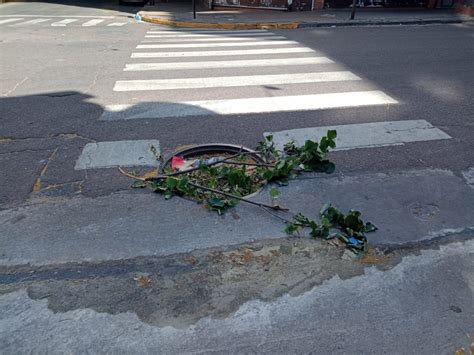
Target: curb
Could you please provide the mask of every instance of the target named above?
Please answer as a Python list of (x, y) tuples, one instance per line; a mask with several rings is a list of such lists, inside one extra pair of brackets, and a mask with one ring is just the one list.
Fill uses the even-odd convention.
[(136, 20), (166, 26), (181, 28), (193, 28), (239, 30), (252, 29), (297, 29), (323, 27), (343, 27), (366, 26), (422, 25), (439, 24), (447, 24), (474, 23), (474, 20), (452, 19), (438, 19), (416, 20), (394, 21), (365, 21), (345, 22), (313, 22), (259, 23), (206, 23), (183, 21), (170, 20), (161, 18), (154, 17), (142, 16), (139, 11), (135, 17)]
[(138, 13), (135, 18), (145, 22), (161, 25), (173, 27), (188, 28), (198, 28), (221, 29), (233, 30), (248, 29), (297, 29), (300, 24), (296, 22), (288, 23), (203, 23), (193, 22), (179, 21), (157, 18), (152, 17), (142, 16)]
[(340, 27), (373, 26), (388, 26), (415, 25), (419, 25), (442, 24), (457, 24), (467, 22), (472, 22), (469, 20), (464, 20), (458, 19), (448, 20), (434, 19), (432, 20), (416, 20), (394, 21), (367, 21), (345, 22), (323, 23), (299, 23), (298, 28), (304, 28), (327, 27)]

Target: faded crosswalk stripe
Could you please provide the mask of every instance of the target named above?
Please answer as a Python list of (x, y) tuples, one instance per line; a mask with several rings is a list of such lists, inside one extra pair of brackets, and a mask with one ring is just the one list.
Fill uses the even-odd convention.
[(51, 26), (65, 26), (71, 23), (78, 21), (78, 19), (66, 19), (59, 21), (51, 24)]
[(37, 19), (26, 21), (27, 22), (18, 23), (10, 25), (11, 26), (19, 27), (32, 25), (49, 21), (52, 20), (47, 18), (48, 19)]
[(314, 140), (320, 138), (326, 134), (328, 129), (333, 129), (337, 131), (337, 146), (336, 150), (346, 150), (350, 149), (400, 145), (407, 143), (414, 142), (437, 140), (450, 139), (451, 137), (441, 130), (433, 126), (425, 120), (409, 120), (405, 121), (393, 121), (355, 124), (342, 125), (319, 127), (312, 127), (274, 132), (265, 132), (264, 136), (271, 134), (275, 143), (277, 149), (283, 149), (284, 144), (292, 140), (298, 145), (302, 145), (306, 140), (310, 139)]
[(14, 18), (10, 19), (6, 19), (0, 20), (0, 25), (3, 24), (19, 21), (24, 20), (24, 18)]
[(158, 162), (159, 150), (160, 144), (158, 140), (127, 140), (125, 141), (115, 141), (107, 142), (89, 143), (84, 147), (82, 152), (75, 165), (75, 170), (93, 169), (102, 168), (108, 168), (120, 166), (157, 166)]
[[(72, 24), (83, 27), (91, 27), (99, 25), (106, 26), (115, 26), (117, 27), (126, 25), (128, 22), (118, 22), (106, 23), (105, 21), (114, 18), (110, 16), (97, 16), (96, 18), (88, 19), (93, 16), (71, 16), (71, 18), (66, 18), (60, 21), (59, 18), (63, 18), (67, 16), (49, 15), (51, 16), (35, 15), (27, 15), (15, 16), (11, 18), (1, 18), (6, 16), (0, 15), (0, 25), (6, 24), (10, 24), (9, 27), (24, 27), (41, 24), (46, 22), (55, 21), (49, 25), (56, 27), (64, 27), (70, 24)], [(38, 18), (30, 19), (33, 17), (37, 17)]]
[(82, 24), (82, 26), (87, 27), (91, 26), (95, 26), (100, 23), (104, 21), (104, 19), (92, 19), (94, 20), (90, 20)]
[(247, 60), (219, 61), (186, 62), (160, 63), (141, 63), (127, 64), (123, 71), (149, 71), (172, 70), (199, 69), (210, 69), (214, 68), (219, 69), (228, 68), (251, 67), (287, 66), (292, 66), (318, 64), (327, 64), (334, 63), (333, 61), (325, 57), (304, 57), (300, 58), (265, 59)]
[(308, 73), (286, 74), (264, 75), (241, 76), (219, 77), (191, 78), (169, 79), (143, 80), (135, 80), (117, 81), (114, 88), (115, 91), (126, 91), (159, 90), (189, 89), (208, 88), (245, 86), (266, 85), (312, 83), (321, 82), (362, 80), (361, 78), (348, 71), (338, 71), (336, 72), (326, 72)]
[(162, 43), (175, 42), (180, 42), (178, 43), (187, 42), (193, 43), (200, 42), (235, 42), (239, 41), (243, 42), (248, 41), (257, 41), (280, 40), (286, 40), (286, 37), (278, 36), (269, 36), (265, 37), (239, 37), (223, 38), (219, 37), (215, 38), (174, 38), (163, 38), (152, 40), (148, 40), (142, 41), (148, 43), (152, 42), (156, 43), (158, 42)]
[(150, 119), (158, 118), (213, 115), (225, 115), (249, 113), (263, 113), (331, 109), (337, 108), (395, 104), (397, 101), (380, 91), (366, 91), (362, 92), (352, 92), (308, 95), (286, 96), (220, 100), (156, 103), (113, 105), (106, 106), (105, 110), (100, 120), (108, 120)]
[[(280, 40), (278, 41), (272, 41), (250, 42), (228, 43), (213, 43), (211, 47), (237, 47), (260, 46), (286, 45), (298, 45), (299, 43), (294, 41), (288, 40)], [(206, 48), (210, 46), (209, 44), (205, 43), (192, 43), (188, 44), (142, 44), (135, 47), (138, 49), (151, 49), (174, 48)]]
[(311, 48), (303, 47), (292, 47), (290, 48), (283, 48), (261, 49), (226, 50), (216, 51), (211, 50), (205, 51), (198, 51), (176, 52), (140, 52), (132, 53), (131, 58), (160, 58), (183, 57), (205, 57), (226, 56), (249, 55), (280, 54), (299, 53), (315, 53)]
[[(113, 90), (122, 93), (117, 95), (127, 101), (106, 106), (100, 120), (107, 121), (145, 119), (178, 119), (195, 117), (313, 111), (398, 104), (397, 100), (377, 89), (352, 72), (338, 68), (337, 63), (312, 49), (285, 37), (263, 30), (244, 31), (188, 30), (171, 30), (157, 29), (146, 34), (143, 42), (131, 56), (131, 62), (125, 65), (123, 80), (116, 81)], [(366, 123), (326, 127), (312, 127), (273, 133), (278, 144), (294, 138), (299, 144), (306, 139), (321, 137), (330, 127), (338, 130), (338, 149), (349, 149), (403, 144), (411, 142), (451, 138), (447, 134), (422, 120)], [(75, 169), (83, 169), (124, 165), (109, 157), (111, 149), (110, 143), (106, 153), (101, 154), (92, 167), (78, 162)], [(80, 161), (88, 163), (96, 146), (89, 146), (89, 153), (81, 155)], [(143, 91), (133, 95), (133, 100), (128, 100), (124, 92)], [(176, 94), (171, 90), (181, 90), (179, 97), (192, 99), (174, 100)], [(139, 148), (131, 148), (135, 157), (144, 146), (142, 142)], [(249, 75), (245, 68), (255, 68), (256, 75)], [(205, 69), (215, 69), (214, 76), (207, 75)], [(252, 86), (258, 88), (252, 98)], [(210, 100), (194, 99), (208, 96)], [(236, 87), (249, 87), (249, 90), (240, 89)], [(117, 148), (119, 153), (126, 148)], [(140, 165), (135, 159), (132, 164)], [(135, 59), (144, 59), (138, 63)]]

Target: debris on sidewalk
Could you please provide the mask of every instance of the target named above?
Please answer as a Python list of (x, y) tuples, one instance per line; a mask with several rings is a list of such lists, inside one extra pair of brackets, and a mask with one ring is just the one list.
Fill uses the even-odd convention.
[(139, 276), (134, 278), (134, 281), (136, 281), (138, 286), (142, 288), (149, 288), (151, 284), (151, 279), (146, 275), (141, 275)]
[(126, 172), (120, 168), (121, 173), (136, 180), (132, 187), (139, 188), (147, 187), (153, 191), (164, 195), (165, 199), (180, 196), (205, 204), (207, 208), (220, 214), (233, 207), (240, 201), (255, 205), (287, 224), (285, 230), (287, 234), (294, 234), (306, 229), (313, 238), (337, 239), (343, 242), (345, 246), (356, 254), (367, 251), (367, 240), (364, 234), (378, 229), (370, 222), (364, 223), (360, 218), (360, 212), (351, 209), (346, 215), (330, 204), (324, 205), (319, 214), (319, 221), (312, 220), (300, 213), (294, 214), (278, 204), (279, 191), (275, 187), (270, 190), (271, 204), (254, 201), (248, 198), (269, 183), (287, 185), (292, 178), (304, 172), (316, 172), (333, 173), (336, 165), (328, 159), (328, 151), (336, 147), (337, 131), (330, 130), (319, 141), (307, 140), (302, 146), (298, 146), (292, 141), (288, 142), (281, 151), (277, 150), (273, 141), (273, 136), (269, 135), (253, 150), (240, 146), (220, 144), (196, 146), (177, 151), (167, 160), (161, 163), (157, 176), (137, 176)]

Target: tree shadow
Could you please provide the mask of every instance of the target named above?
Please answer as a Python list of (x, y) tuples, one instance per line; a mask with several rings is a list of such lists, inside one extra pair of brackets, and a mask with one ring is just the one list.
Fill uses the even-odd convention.
[[(84, 193), (95, 196), (102, 195), (129, 188), (130, 181), (119, 174), (117, 169), (75, 170), (75, 164), (86, 144), (93, 142), (152, 139), (164, 139), (168, 133), (162, 129), (159, 118), (166, 114), (152, 109), (161, 105), (171, 112), (187, 114), (194, 113), (198, 116), (212, 116), (214, 113), (201, 107), (176, 103), (145, 102), (131, 105), (122, 112), (123, 117), (116, 116), (114, 121), (99, 119), (105, 115), (104, 107), (91, 101), (93, 96), (76, 91), (64, 91), (32, 95), (0, 98), (0, 164), (2, 173), (0, 175), (0, 210), (21, 204), (31, 196), (41, 194), (48, 197), (71, 196)], [(149, 123), (144, 125), (142, 120), (131, 119), (136, 115), (151, 118)]]

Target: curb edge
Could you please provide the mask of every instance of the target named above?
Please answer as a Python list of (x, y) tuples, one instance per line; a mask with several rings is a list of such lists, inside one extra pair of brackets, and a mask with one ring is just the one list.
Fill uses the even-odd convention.
[(189, 28), (218, 29), (235, 30), (258, 29), (299, 29), (306, 28), (329, 27), (344, 27), (367, 26), (387, 26), (443, 24), (474, 23), (474, 20), (454, 19), (438, 19), (418, 20), (396, 21), (370, 21), (348, 22), (327, 22), (323, 23), (313, 22), (294, 22), (272, 23), (207, 23), (183, 21), (172, 20), (155, 17), (151, 17), (145, 16), (138, 12), (135, 17), (144, 22), (160, 25), (179, 28)]

